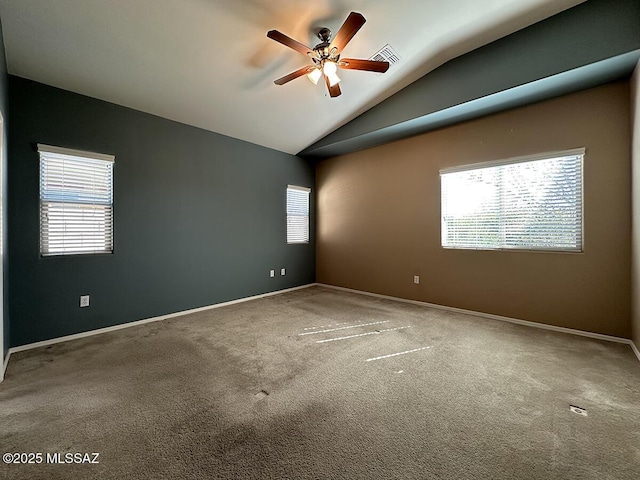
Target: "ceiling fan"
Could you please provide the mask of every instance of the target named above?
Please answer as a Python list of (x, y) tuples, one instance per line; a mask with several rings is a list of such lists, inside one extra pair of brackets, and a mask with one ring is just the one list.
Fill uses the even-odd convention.
[(311, 58), (313, 65), (308, 65), (274, 81), (278, 85), (282, 85), (305, 74), (316, 85), (323, 75), (330, 95), (334, 97), (341, 95), (341, 90), (339, 85), (340, 79), (337, 75), (337, 68), (370, 71), (384, 73), (389, 69), (389, 63), (385, 61), (377, 61), (360, 59), (340, 58), (340, 53), (367, 20), (359, 13), (351, 12), (332, 40), (332, 32), (327, 28), (320, 29), (318, 33), (321, 42), (312, 49), (276, 30), (272, 30), (267, 33), (267, 37), (299, 52)]

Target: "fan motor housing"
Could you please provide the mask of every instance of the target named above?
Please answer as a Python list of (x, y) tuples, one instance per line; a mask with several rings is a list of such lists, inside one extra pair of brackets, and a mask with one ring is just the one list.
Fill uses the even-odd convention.
[(323, 27), (318, 31), (317, 35), (323, 43), (329, 43), (332, 33), (330, 29)]

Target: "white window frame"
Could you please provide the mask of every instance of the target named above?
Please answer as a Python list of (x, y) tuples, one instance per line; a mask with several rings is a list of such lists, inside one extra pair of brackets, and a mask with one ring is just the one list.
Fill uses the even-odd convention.
[[(584, 159), (586, 148), (578, 148), (570, 150), (551, 152), (480, 163), (440, 169), (441, 205), (441, 246), (446, 249), (485, 250), (532, 251), (569, 253), (582, 253), (584, 249)], [(447, 231), (445, 215), (445, 194), (443, 186), (443, 176), (454, 173), (473, 171), (494, 167), (511, 165), (573, 156), (579, 158), (579, 233), (577, 237), (577, 245), (571, 247), (555, 246), (549, 247), (545, 246), (527, 245), (510, 246), (505, 239), (501, 239), (502, 244), (491, 246), (474, 246), (454, 245), (455, 242), (447, 243)], [(500, 229), (506, 228), (502, 223)]]
[(38, 144), (40, 170), (39, 174), (40, 190), (40, 255), (44, 257), (71, 255), (104, 254), (113, 253), (113, 170), (115, 159), (113, 155), (70, 149), (42, 144)]
[[(311, 188), (293, 185), (287, 185), (286, 196), (287, 236), (287, 244), (308, 244), (310, 240), (310, 226), (309, 222), (310, 214), (310, 196)], [(291, 204), (290, 197), (290, 191), (299, 194), (306, 194), (306, 214), (302, 214), (290, 211)]]

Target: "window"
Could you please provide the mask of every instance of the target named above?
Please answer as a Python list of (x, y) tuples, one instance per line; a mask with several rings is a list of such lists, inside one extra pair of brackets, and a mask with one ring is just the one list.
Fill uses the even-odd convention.
[(114, 156), (85, 152), (38, 144), (40, 160), (40, 251), (42, 256), (99, 253), (113, 253), (113, 174)]
[(485, 249), (519, 249), (581, 252), (582, 248), (582, 165), (585, 149), (568, 151), (446, 169), (441, 171), (442, 246), (448, 248)]
[(287, 202), (286, 206), (287, 212), (287, 244), (300, 243), (309, 243), (309, 195), (311, 190), (309, 188), (289, 185), (287, 187)]

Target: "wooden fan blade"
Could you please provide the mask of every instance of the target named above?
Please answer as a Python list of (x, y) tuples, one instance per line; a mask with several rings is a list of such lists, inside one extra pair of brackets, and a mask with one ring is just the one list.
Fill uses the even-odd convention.
[(387, 71), (389, 67), (389, 62), (383, 61), (376, 61), (360, 59), (355, 59), (345, 58), (338, 61), (338, 66), (344, 69), (352, 69), (370, 71), (376, 72), (383, 73)]
[(325, 76), (326, 85), (330, 95), (333, 98), (337, 97), (341, 95), (341, 90), (339, 84), (337, 83), (332, 87), (330, 84), (329, 79)]
[(312, 49), (299, 42), (276, 30), (272, 30), (267, 33), (267, 37), (299, 52), (306, 56), (314, 53)]
[(337, 53), (339, 54), (347, 44), (364, 24), (367, 20), (359, 13), (351, 12), (331, 42), (329, 49), (330, 52), (334, 47), (337, 48)]
[(309, 72), (315, 68), (314, 66), (305, 66), (293, 72), (274, 81), (275, 84), (279, 85), (283, 85), (288, 82), (299, 77), (309, 73)]

